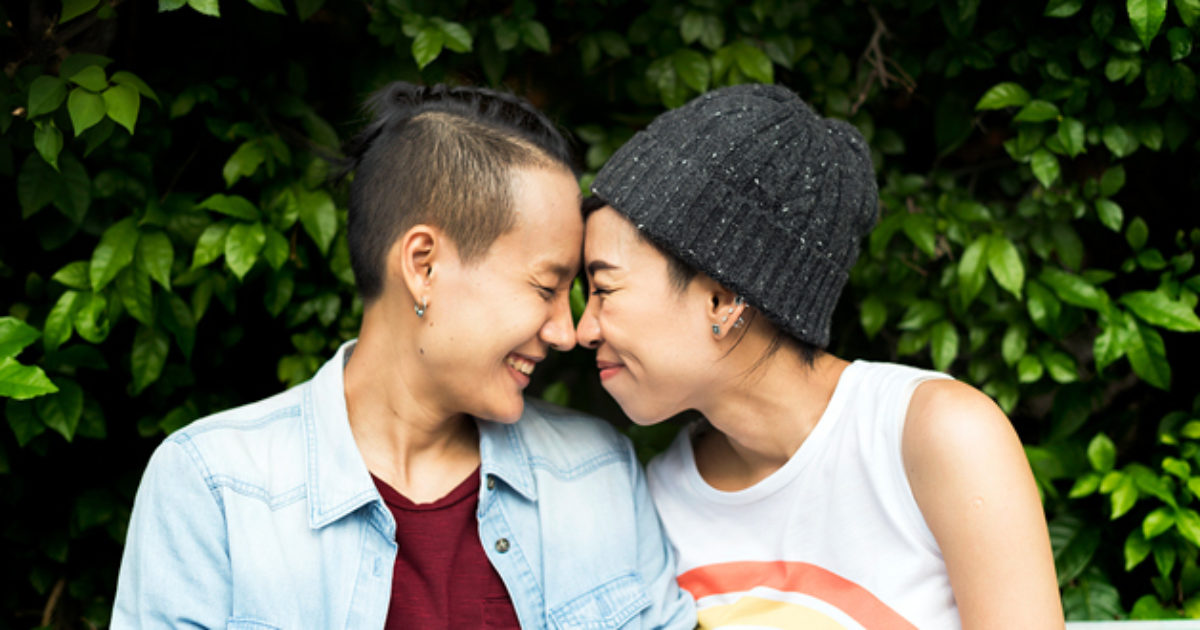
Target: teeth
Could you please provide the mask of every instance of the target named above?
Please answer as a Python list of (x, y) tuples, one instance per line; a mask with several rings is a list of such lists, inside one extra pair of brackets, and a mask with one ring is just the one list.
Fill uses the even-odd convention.
[(506, 359), (506, 364), (512, 367), (518, 371), (528, 376), (534, 371), (534, 365), (533, 363), (520, 358), (509, 355)]

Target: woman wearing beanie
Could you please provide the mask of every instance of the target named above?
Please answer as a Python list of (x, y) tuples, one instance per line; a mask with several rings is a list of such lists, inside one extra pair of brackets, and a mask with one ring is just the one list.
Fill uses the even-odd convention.
[(576, 333), (581, 344), (595, 349), (602, 383), (635, 422), (648, 425), (694, 408), (704, 419), (686, 428), (648, 468), (650, 491), (677, 554), (679, 583), (696, 598), (701, 628), (728, 626), (838, 628), (1062, 628), (1063, 622), (1047, 528), (1033, 477), (1010, 421), (987, 396), (947, 375), (895, 364), (845, 360), (827, 353), (832, 312), (858, 253), (859, 241), (877, 221), (878, 197), (867, 145), (851, 125), (819, 117), (793, 93), (779, 86), (746, 85), (716, 90), (661, 116), (617, 152), (595, 179), (586, 227), (585, 262), (592, 293)]

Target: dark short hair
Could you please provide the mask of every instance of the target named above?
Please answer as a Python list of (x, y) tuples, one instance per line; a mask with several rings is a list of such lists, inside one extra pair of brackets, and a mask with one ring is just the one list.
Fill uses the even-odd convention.
[[(773, 328), (774, 332), (766, 350), (749, 370), (753, 371), (784, 347), (789, 347), (797, 353), (805, 364), (811, 367), (816, 359), (823, 351), (818, 347), (794, 337), (768, 320), (768, 324)], [(699, 273), (698, 269), (689, 265), (663, 247), (656, 243), (641, 231), (635, 228), (635, 232), (641, 241), (649, 244), (667, 260), (669, 280), (676, 292), (683, 292)], [(583, 200), (582, 209), (585, 219), (597, 210), (611, 204), (594, 194)], [(750, 314), (752, 318), (757, 316), (757, 309)], [(629, 222), (628, 217), (620, 213), (622, 219)]]
[(464, 263), (480, 258), (496, 239), (514, 226), (511, 177), (513, 168), (560, 166), (575, 174), (568, 143), (553, 123), (530, 103), (513, 95), (479, 87), (421, 86), (396, 81), (375, 92), (364, 105), (373, 118), (366, 128), (347, 145), (347, 155), (355, 175), (350, 185), (347, 235), (351, 264), (361, 297), (368, 304), (382, 294), (387, 252), (398, 237), (413, 226), (424, 222), (441, 228), (454, 243)]

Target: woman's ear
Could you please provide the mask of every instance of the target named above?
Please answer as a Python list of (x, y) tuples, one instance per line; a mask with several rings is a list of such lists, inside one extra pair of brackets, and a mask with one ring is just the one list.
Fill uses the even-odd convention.
[(435, 265), (444, 254), (446, 238), (439, 228), (425, 224), (418, 224), (408, 230), (394, 242), (388, 253), (386, 264), (387, 276), (384, 289), (390, 284), (407, 291), (414, 304), (428, 305)]
[(704, 289), (708, 297), (706, 315), (713, 334), (717, 339), (723, 338), (736, 328), (741, 328), (745, 322), (744, 316), (747, 307), (744, 301), (734, 292), (707, 278), (701, 279), (705, 284)]

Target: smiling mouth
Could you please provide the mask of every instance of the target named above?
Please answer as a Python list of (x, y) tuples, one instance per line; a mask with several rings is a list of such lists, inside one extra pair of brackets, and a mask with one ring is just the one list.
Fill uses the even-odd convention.
[(598, 361), (597, 366), (600, 378), (603, 381), (617, 374), (624, 365), (620, 363), (603, 361)]
[(535, 363), (522, 357), (510, 354), (506, 358), (505, 362), (508, 366), (521, 373), (527, 376), (531, 375), (535, 367)]

